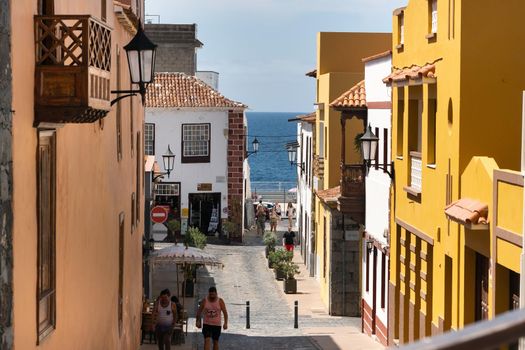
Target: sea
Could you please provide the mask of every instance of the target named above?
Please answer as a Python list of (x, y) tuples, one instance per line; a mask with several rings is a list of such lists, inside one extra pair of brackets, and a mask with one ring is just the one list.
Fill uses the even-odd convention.
[(252, 142), (256, 136), (259, 142), (259, 149), (258, 153), (250, 155), (248, 159), (250, 166), (251, 175), (250, 178), (252, 189), (257, 188), (261, 190), (288, 190), (296, 187), (297, 175), (296, 165), (290, 165), (287, 151), (285, 147), (286, 143), (297, 140), (297, 122), (289, 122), (288, 120), (306, 113), (298, 112), (247, 112), (248, 130), (247, 141), (248, 150), (253, 150)]

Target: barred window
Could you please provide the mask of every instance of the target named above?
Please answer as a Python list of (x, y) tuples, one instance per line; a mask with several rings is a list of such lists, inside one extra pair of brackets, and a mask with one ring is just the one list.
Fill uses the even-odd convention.
[(144, 134), (144, 147), (145, 155), (155, 155), (155, 124), (151, 123), (145, 123)]
[(182, 124), (182, 162), (188, 163), (205, 162), (210, 162), (210, 124)]
[(156, 183), (155, 193), (156, 195), (171, 196), (178, 196), (179, 194), (179, 184), (171, 183), (158, 183), (157, 185)]

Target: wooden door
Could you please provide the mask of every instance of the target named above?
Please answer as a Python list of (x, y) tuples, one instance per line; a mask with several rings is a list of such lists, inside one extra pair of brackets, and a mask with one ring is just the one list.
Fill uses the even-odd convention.
[(475, 312), (475, 319), (476, 321), (488, 319), (488, 282), (489, 260), (488, 258), (476, 252), (476, 298), (475, 303), (476, 307)]

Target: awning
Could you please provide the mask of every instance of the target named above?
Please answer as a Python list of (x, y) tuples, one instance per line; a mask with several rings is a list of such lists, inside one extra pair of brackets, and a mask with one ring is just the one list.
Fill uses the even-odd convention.
[(488, 205), (476, 200), (468, 198), (463, 198), (448, 205), (445, 209), (445, 214), (449, 219), (459, 223), (470, 229), (474, 230), (479, 229), (483, 230), (488, 229)]
[(421, 66), (415, 64), (408, 67), (398, 68), (394, 68), (393, 72), (382, 80), (388, 86), (392, 86), (415, 85), (426, 83), (434, 83), (437, 77), (436, 70), (436, 63), (442, 59), (438, 59), (431, 63), (427, 63)]

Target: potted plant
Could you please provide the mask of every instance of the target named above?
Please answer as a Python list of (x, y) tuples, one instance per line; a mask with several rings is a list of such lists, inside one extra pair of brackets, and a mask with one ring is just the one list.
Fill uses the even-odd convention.
[(166, 236), (165, 241), (170, 242), (175, 242), (175, 238), (180, 235), (181, 224), (180, 220), (172, 219), (166, 223), (168, 230), (167, 238)]
[(282, 249), (278, 249), (270, 253), (269, 258), (269, 262), (271, 266), (274, 270), (275, 276), (277, 280), (283, 280), (285, 277), (282, 267), (284, 262), (291, 261), (293, 257), (293, 253)]
[(266, 232), (263, 237), (263, 241), (266, 247), (265, 250), (265, 257), (268, 258), (270, 253), (271, 252), (275, 251), (275, 247), (277, 242), (277, 239), (275, 234), (271, 232)]
[(297, 281), (294, 277), (299, 274), (299, 266), (292, 261), (285, 261), (281, 264), (281, 268), (285, 277), (284, 276), (283, 283), (283, 289), (286, 294), (297, 294)]

